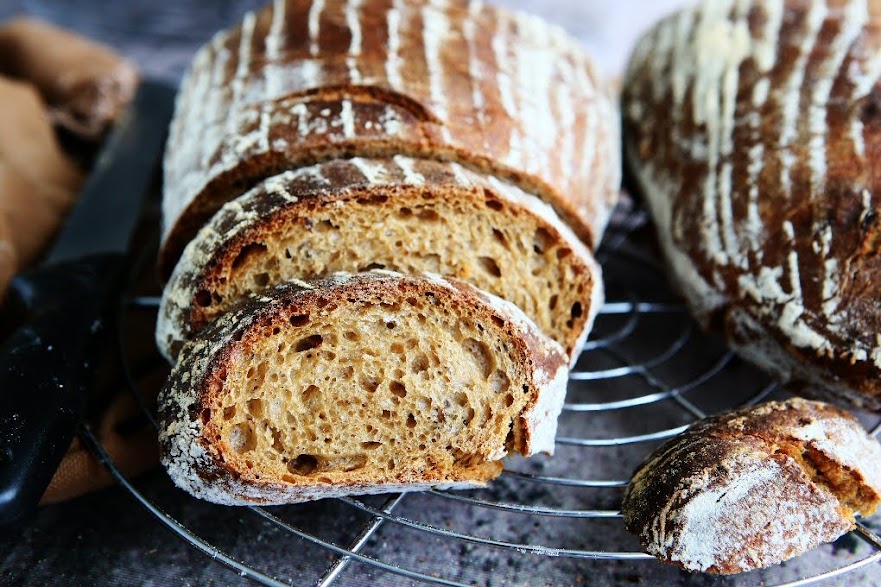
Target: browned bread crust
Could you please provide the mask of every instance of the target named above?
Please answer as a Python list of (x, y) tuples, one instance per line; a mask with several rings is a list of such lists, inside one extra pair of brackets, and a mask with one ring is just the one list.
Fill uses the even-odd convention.
[(332, 161), (290, 171), (265, 180), (245, 195), (225, 205), (187, 247), (164, 292), (157, 328), (157, 345), (168, 358), (176, 356), (176, 348), (249, 293), (263, 291), (289, 278), (308, 279), (339, 271), (356, 271), (379, 267), (407, 273), (430, 271), (466, 280), (495, 295), (516, 303), (575, 360), (603, 298), (600, 271), (588, 249), (544, 202), (507, 183), (466, 170), (457, 164), (399, 157), (387, 160), (356, 158)]
[(440, 2), (389, 0), (281, 0), (246, 18), (241, 26), (219, 34), (197, 54), (182, 86), (165, 159), (164, 242), (160, 260), (161, 272), (167, 277), (190, 237), (225, 202), (245, 192), (259, 180), (291, 168), (346, 156), (386, 157), (401, 154), (430, 159), (455, 160), (468, 167), (493, 173), (545, 198), (589, 245), (597, 245), (617, 195), (620, 171), (616, 108), (585, 53), (560, 29), (528, 16), (461, 0)]
[(881, 1), (782, 0), (741, 2), (705, 1), (663, 21), (642, 39), (633, 56), (624, 84), (622, 108), (627, 160), (652, 212), (669, 266), (693, 311), (704, 325), (722, 330), (739, 353), (804, 392), (842, 399), (872, 410), (881, 410), (881, 178), (874, 170), (881, 159), (881, 87)]
[(553, 451), (556, 420), (562, 408), (568, 372), (566, 358), (558, 344), (543, 336), (518, 308), (462, 282), (433, 276), (407, 276), (385, 271), (354, 275), (341, 273), (322, 281), (288, 283), (217, 320), (181, 351), (180, 359), (160, 397), (161, 440), (164, 464), (175, 483), (198, 497), (224, 504), (287, 503), (348, 494), (424, 489), (433, 486), (460, 487), (479, 486), (501, 473), (501, 460), (509, 450), (525, 455)]
[(801, 554), (854, 528), (854, 514), (872, 515), (881, 500), (881, 445), (865, 431), (853, 416), (833, 406), (795, 398), (785, 402), (773, 402), (705, 419), (657, 449), (634, 474), (621, 507), (627, 529), (638, 535), (644, 548), (662, 560), (693, 571), (729, 574), (772, 565)]

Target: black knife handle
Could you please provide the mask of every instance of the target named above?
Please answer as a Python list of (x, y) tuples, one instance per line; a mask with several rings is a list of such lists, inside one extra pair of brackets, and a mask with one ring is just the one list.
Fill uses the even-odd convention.
[(79, 261), (41, 267), (13, 278), (9, 291), (11, 300), (26, 316), (17, 317), (22, 325), (0, 346), (0, 526), (19, 522), (34, 510), (69, 446), (82, 413), (86, 392), (94, 383), (95, 367), (109, 299), (119, 283), (123, 258), (119, 254), (91, 256)]

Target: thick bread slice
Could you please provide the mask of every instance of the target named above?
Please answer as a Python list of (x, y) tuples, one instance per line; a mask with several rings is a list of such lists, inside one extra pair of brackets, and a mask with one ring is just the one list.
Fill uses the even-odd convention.
[(465, 170), (457, 164), (397, 157), (392, 160), (341, 159), (278, 175), (262, 182), (247, 194), (225, 205), (190, 243), (164, 291), (157, 329), (157, 345), (168, 358), (175, 356), (181, 344), (249, 294), (261, 292), (290, 279), (309, 279), (339, 271), (360, 271), (379, 267), (411, 274), (429, 271), (460, 278), (516, 304), (547, 334), (561, 344), (574, 361), (587, 334), (603, 297), (600, 271), (589, 250), (559, 218), (547, 204), (509, 184)]
[(723, 331), (737, 352), (789, 384), (794, 390), (881, 411), (881, 174), (875, 172), (881, 161), (881, 60), (881, 2), (860, 0), (747, 0), (705, 0), (659, 23), (636, 47), (623, 87), (622, 103), (627, 160), (657, 224), (659, 239), (673, 275), (702, 325)]
[(347, 156), (388, 157), (398, 154), (451, 161), (502, 177), (547, 200), (589, 245), (597, 245), (618, 194), (620, 174), (617, 104), (580, 47), (559, 28), (529, 16), (463, 0), (445, 2), (368, 0), (358, 3), (341, 0), (287, 0), (246, 16), (241, 26), (219, 34), (197, 54), (182, 85), (165, 159), (164, 242), (159, 265), (167, 277), (187, 242), (221, 204), (242, 194), (262, 179), (294, 167)]
[(346, 494), (414, 490), (434, 486), (461, 487), (481, 485), (501, 473), (501, 459), (510, 451), (524, 455), (553, 450), (557, 422), (567, 383), (567, 360), (559, 345), (542, 335), (518, 308), (458, 280), (447, 281), (435, 276), (414, 277), (383, 271), (357, 275), (341, 274), (320, 282), (292, 282), (219, 319), (181, 351), (180, 359), (160, 397), (162, 460), (176, 484), (198, 497), (223, 504), (288, 503)]
[(851, 414), (832, 406), (795, 398), (785, 402), (771, 402), (705, 419), (657, 449), (634, 473), (621, 507), (627, 529), (639, 536), (643, 546), (651, 554), (688, 570), (728, 574), (769, 566), (799, 555), (854, 528), (854, 514), (873, 515), (881, 501), (881, 446)]

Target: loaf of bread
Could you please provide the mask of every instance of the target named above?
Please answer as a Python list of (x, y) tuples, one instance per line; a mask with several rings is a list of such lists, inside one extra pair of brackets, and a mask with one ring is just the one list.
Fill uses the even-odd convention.
[(290, 279), (307, 279), (341, 271), (356, 272), (378, 267), (412, 274), (427, 271), (464, 279), (486, 291), (516, 304), (546, 333), (559, 342), (574, 361), (603, 298), (600, 272), (589, 250), (544, 202), (512, 185), (462, 168), (459, 164), (398, 157), (385, 160), (356, 158), (327, 162), (284, 173), (265, 180), (247, 194), (226, 204), (188, 245), (165, 290), (157, 328), (157, 345), (168, 358), (175, 356), (181, 344), (252, 293), (259, 293)]
[(462, 0), (431, 2), (427, 0), (278, 0), (269, 7), (246, 16), (241, 27), (219, 33), (196, 56), (183, 82), (165, 158), (164, 235), (159, 268), (167, 278), (188, 241), (216, 210), (266, 178), (292, 168), (350, 156), (388, 158), (397, 155), (458, 162), (465, 167), (500, 177), (547, 201), (588, 245), (597, 245), (618, 194), (620, 167), (617, 112), (608, 90), (596, 76), (591, 61), (563, 31), (536, 18)]
[(634, 52), (623, 86), (622, 110), (627, 161), (653, 215), (670, 271), (702, 324), (724, 333), (738, 353), (790, 383), (794, 390), (847, 401), (871, 410), (881, 410), (881, 198), (881, 177), (873, 171), (881, 161), (881, 5), (872, 0), (751, 0), (707, 0), (668, 18), (643, 37)]
[(699, 422), (655, 451), (636, 471), (627, 490), (622, 508), (627, 529), (638, 535), (644, 548), (660, 559), (691, 571), (731, 574), (776, 564), (834, 539), (854, 528), (854, 514), (871, 515), (881, 502), (881, 447), (850, 414), (823, 403), (794, 399), (728, 413)]
[(553, 450), (557, 416), (561, 409), (567, 381), (567, 359), (559, 345), (542, 335), (517, 307), (456, 280), (375, 271), (359, 275), (339, 274), (322, 281), (289, 283), (220, 318), (180, 351), (180, 359), (160, 397), (162, 459), (175, 483), (195, 496), (222, 504), (287, 503), (348, 494), (481, 485), (501, 473), (501, 460), (509, 451), (524, 455)]

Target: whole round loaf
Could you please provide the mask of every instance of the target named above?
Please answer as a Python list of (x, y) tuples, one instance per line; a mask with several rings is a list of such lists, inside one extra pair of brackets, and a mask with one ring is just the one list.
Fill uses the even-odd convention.
[(242, 194), (262, 179), (289, 169), (341, 157), (388, 157), (399, 155), (451, 161), (499, 176), (548, 201), (588, 245), (597, 245), (617, 196), (620, 178), (618, 115), (610, 90), (597, 75), (589, 57), (563, 30), (533, 17), (466, 0), (276, 0), (271, 6), (247, 15), (240, 26), (220, 33), (197, 53), (181, 87), (165, 157), (164, 234), (159, 268), (167, 278), (188, 240), (223, 203)]
[(654, 217), (662, 248), (675, 279), (702, 325), (724, 332), (737, 352), (805, 393), (846, 400), (864, 408), (881, 411), (881, 176), (874, 171), (881, 161), (881, 3), (873, 0), (712, 0), (669, 17), (644, 36), (633, 54), (624, 85), (622, 109), (627, 161)]
[(622, 510), (627, 529), (638, 535), (644, 548), (662, 560), (689, 570), (726, 574), (737, 573), (776, 564), (840, 536), (854, 527), (854, 514), (872, 515), (881, 500), (881, 445), (865, 431), (852, 415), (826, 404), (799, 399), (773, 402), (705, 419), (660, 447), (636, 470), (625, 495)]

